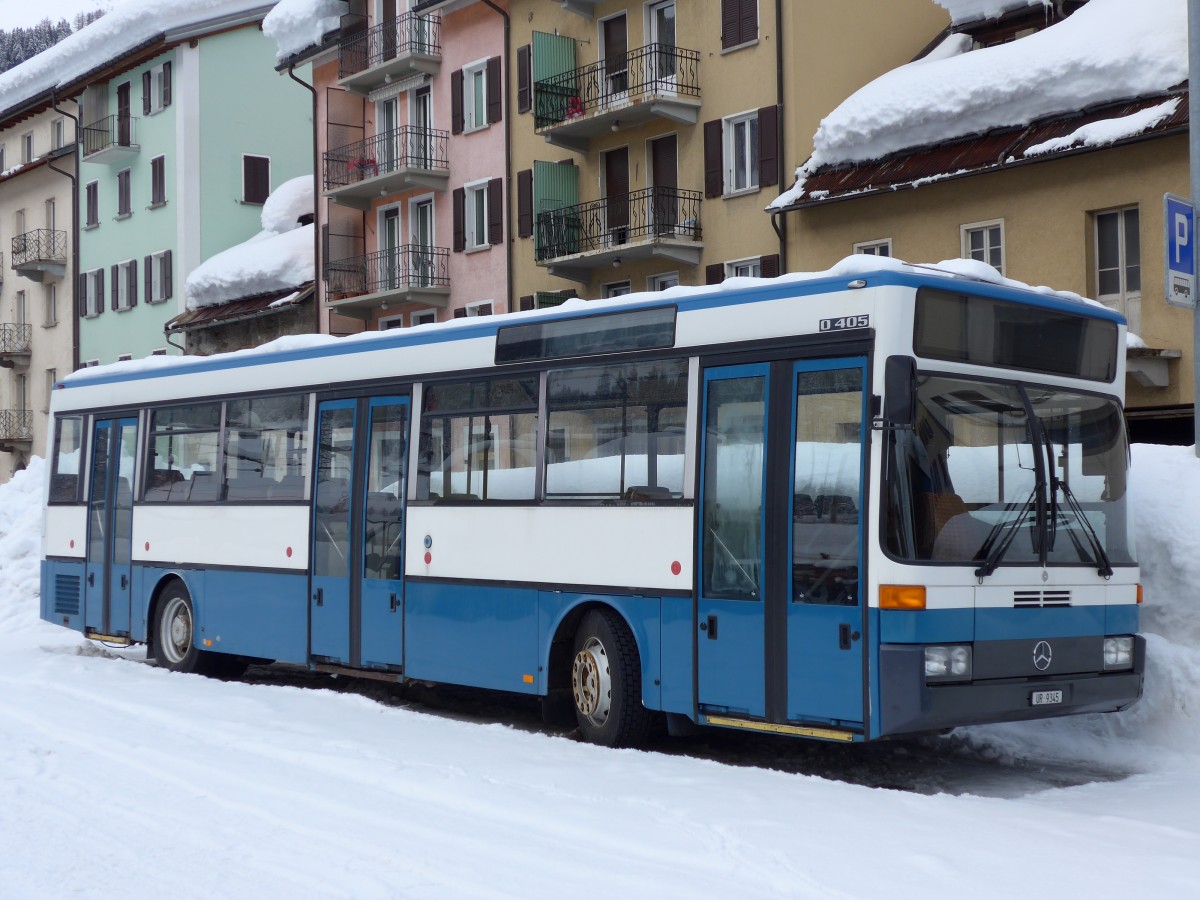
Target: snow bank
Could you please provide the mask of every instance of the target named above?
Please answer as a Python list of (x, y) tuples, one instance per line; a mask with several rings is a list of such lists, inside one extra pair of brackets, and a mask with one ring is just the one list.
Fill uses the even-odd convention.
[(934, 0), (938, 5), (944, 8), (950, 13), (952, 22), (957, 25), (983, 19), (996, 18), (1007, 12), (1027, 7), (1043, 6), (1048, 8), (1053, 5), (1051, 0)]
[(1124, 0), (1092, 0), (1066, 20), (1009, 44), (963, 53), (970, 42), (945, 45), (927, 57), (888, 72), (851, 95), (823, 120), (814, 138), (814, 155), (797, 170), (797, 184), (779, 196), (770, 206), (779, 209), (796, 200), (806, 175), (825, 165), (871, 161), (910, 148), (931, 145), (998, 128), (1022, 126), (1045, 116), (1073, 112), (1096, 104), (1162, 92), (1187, 80), (1187, 0), (1141, 0), (1135, 15)]
[(281, 62), (302, 51), (321, 44), (326, 34), (339, 28), (341, 15), (347, 12), (347, 7), (343, 0), (280, 0), (263, 21), (263, 33), (276, 42), (278, 48), (277, 59)]
[(304, 175), (289, 180), (279, 185), (268, 197), (264, 204), (260, 218), (261, 226), (264, 231), (280, 234), (299, 228), (299, 218), (314, 214), (314, 178), (310, 175)]
[(0, 633), (10, 634), (29, 630), (39, 626), (39, 562), (41, 549), (42, 505), (45, 470), (44, 459), (34, 456), (25, 471), (17, 472), (7, 484), (0, 486)]

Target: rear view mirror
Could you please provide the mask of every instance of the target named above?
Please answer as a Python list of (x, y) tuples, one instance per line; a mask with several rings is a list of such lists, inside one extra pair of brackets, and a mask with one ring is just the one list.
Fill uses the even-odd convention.
[(914, 358), (906, 356), (892, 356), (887, 358), (885, 365), (883, 418), (886, 424), (892, 427), (911, 428), (915, 421), (916, 368)]

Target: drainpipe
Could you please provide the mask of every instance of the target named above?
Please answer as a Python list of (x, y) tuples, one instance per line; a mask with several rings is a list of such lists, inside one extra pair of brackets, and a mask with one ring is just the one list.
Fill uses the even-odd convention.
[(312, 94), (312, 141), (314, 212), (314, 256), (313, 333), (321, 333), (321, 303), (324, 299), (324, 291), (319, 289), (318, 282), (321, 276), (318, 268), (320, 260), (320, 229), (316, 213), (321, 192), (318, 188), (320, 173), (318, 162), (318, 150), (317, 131), (318, 115), (317, 102), (318, 96), (314, 87), (294, 75), (294, 61), (289, 61), (287, 73), (290, 78)]
[[(78, 179), (77, 175), (55, 167), (52, 161), (47, 163), (50, 169), (69, 178), (72, 186), (72, 258), (71, 275), (72, 283), (70, 293), (72, 299), (71, 310), (72, 332), (72, 371), (78, 370), (80, 365), (80, 346), (79, 299), (76, 295), (79, 282), (79, 208)], [(59, 108), (59, 99), (55, 90), (52, 94), (52, 108), (57, 112), (73, 120), (75, 127), (74, 155), (76, 173), (80, 172), (80, 143), (82, 136), (78, 116)]]
[[(777, 101), (780, 113), (778, 117), (777, 136), (777, 158), (779, 162), (781, 183), (786, 172), (785, 139), (785, 111), (784, 98), (785, 94), (784, 57), (783, 0), (776, 0), (775, 8), (777, 75)], [(777, 212), (772, 214), (772, 225), (777, 235), (779, 243), (780, 273), (789, 272), (787, 253), (787, 227), (786, 212)]]
[(505, 167), (504, 175), (506, 212), (505, 219), (506, 280), (506, 309), (510, 312), (514, 310), (513, 303), (514, 274), (513, 269), (514, 242), (511, 216), (513, 187), (511, 166), (512, 150), (512, 129), (511, 78), (510, 69), (512, 62), (512, 57), (509, 51), (511, 24), (509, 13), (498, 6), (491, 0), (482, 0), (483, 3), (502, 17), (504, 21), (504, 41), (502, 57), (503, 79), (503, 109), (505, 153), (504, 157)]

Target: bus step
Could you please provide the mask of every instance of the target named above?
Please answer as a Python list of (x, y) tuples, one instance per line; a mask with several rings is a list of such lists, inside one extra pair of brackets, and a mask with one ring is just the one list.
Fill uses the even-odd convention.
[(396, 683), (403, 681), (403, 674), (399, 671), (391, 671), (360, 669), (328, 664), (312, 664), (312, 670), (325, 673), (344, 676), (377, 680)]
[(808, 737), (840, 741), (853, 741), (855, 736), (853, 732), (838, 729), (806, 726), (796, 726), (733, 718), (726, 716), (703, 716), (702, 722), (709, 725), (750, 730), (778, 734)]
[(87, 631), (83, 634), (86, 638), (108, 644), (115, 644), (124, 647), (130, 646), (133, 642), (130, 637), (123, 635), (108, 635), (91, 631)]

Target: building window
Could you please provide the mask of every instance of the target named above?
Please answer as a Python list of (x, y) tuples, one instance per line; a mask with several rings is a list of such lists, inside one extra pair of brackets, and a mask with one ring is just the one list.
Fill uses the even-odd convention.
[(465, 317), (472, 317), (489, 316), (493, 314), (493, 305), (491, 301), (484, 301), (467, 304), (465, 307)]
[(166, 250), (145, 256), (143, 261), (145, 282), (145, 302), (150, 303), (158, 303), (170, 298), (172, 294), (172, 250)]
[(602, 298), (608, 298), (622, 296), (631, 293), (631, 282), (627, 280), (625, 281), (609, 283), (601, 285), (601, 294)]
[(482, 60), (464, 68), (463, 93), (464, 131), (476, 130), (487, 126), (487, 60)]
[(647, 279), (647, 289), (651, 291), (662, 291), (679, 285), (679, 276), (678, 272), (674, 272), (651, 276)]
[(137, 302), (137, 264), (135, 260), (129, 260), (112, 265), (112, 292), (113, 308), (118, 311), (132, 308)]
[(414, 327), (419, 325), (432, 324), (437, 322), (437, 315), (436, 310), (426, 310), (412, 313), (410, 317), (410, 325)]
[(85, 189), (85, 228), (93, 228), (98, 227), (99, 223), (98, 210), (98, 181), (93, 181), (86, 184)]
[(81, 305), (80, 303), (82, 315), (87, 318), (99, 316), (103, 312), (104, 306), (104, 269), (96, 269), (84, 273), (81, 277), (81, 288), (83, 295)]
[(165, 156), (158, 156), (151, 159), (151, 201), (150, 208), (157, 208), (166, 204), (165, 187)]
[(51, 139), (52, 149), (55, 150), (62, 148), (65, 143), (65, 120), (60, 118), (53, 121), (51, 125)]
[(488, 246), (488, 231), (487, 227), (488, 217), (488, 185), (486, 181), (465, 186), (465, 194), (466, 249), (478, 249)]
[(722, 49), (729, 49), (755, 41), (758, 37), (758, 0), (722, 0), (721, 7), (722, 35)]
[(95, 367), (99, 366), (99, 359), (92, 359), (84, 361), (81, 365), (81, 368)]
[(57, 286), (52, 283), (47, 283), (44, 288), (44, 319), (43, 323), (44, 327), (51, 327), (57, 325), (58, 321), (57, 300)]
[(892, 243), (890, 238), (885, 239), (858, 243), (854, 244), (853, 251), (856, 254), (872, 255), (884, 257), (892, 257)]
[(1139, 211), (1136, 206), (1095, 214), (1094, 219), (1096, 268), (1095, 279), (1097, 299), (1108, 304), (1120, 306), (1127, 299), (1140, 296), (1140, 256)]
[(1003, 220), (969, 224), (961, 227), (962, 258), (976, 260), (989, 264), (1002, 274), (1004, 273), (1004, 249)]
[(725, 262), (725, 275), (727, 278), (736, 277), (762, 277), (762, 272), (761, 257), (754, 257), (756, 258)]
[(142, 76), (143, 94), (143, 114), (150, 115), (159, 112), (171, 104), (171, 62), (165, 62), (144, 72)]
[(34, 134), (31, 132), (22, 136), (22, 163), (28, 163), (34, 160)]
[(52, 231), (56, 230), (56, 225), (57, 221), (56, 214), (56, 203), (54, 198), (48, 198), (45, 202), (44, 208), (45, 210), (45, 225), (46, 229)]
[(758, 125), (758, 113), (756, 111), (724, 119), (723, 133), (725, 137), (724, 157), (725, 161), (725, 184), (729, 194), (755, 190), (759, 187), (759, 161), (760, 157)]
[(120, 354), (117, 358), (117, 362), (132, 361), (132, 354)]
[(43, 414), (49, 412), (50, 399), (53, 395), (54, 388), (57, 382), (57, 370), (53, 368), (45, 370), (45, 404), (42, 409)]
[(125, 169), (118, 172), (117, 176), (118, 188), (118, 202), (117, 219), (124, 218), (131, 216), (132, 212), (131, 201), (131, 169)]
[(5, 145), (0, 144), (0, 173), (5, 172), (7, 168), (6, 163), (6, 154)]
[(270, 192), (270, 157), (243, 154), (243, 195), (242, 202), (252, 204), (264, 204)]
[(21, 290), (16, 292), (14, 299), (14, 306), (15, 324), (19, 326), (27, 324), (27, 312), (26, 295), (25, 291)]

